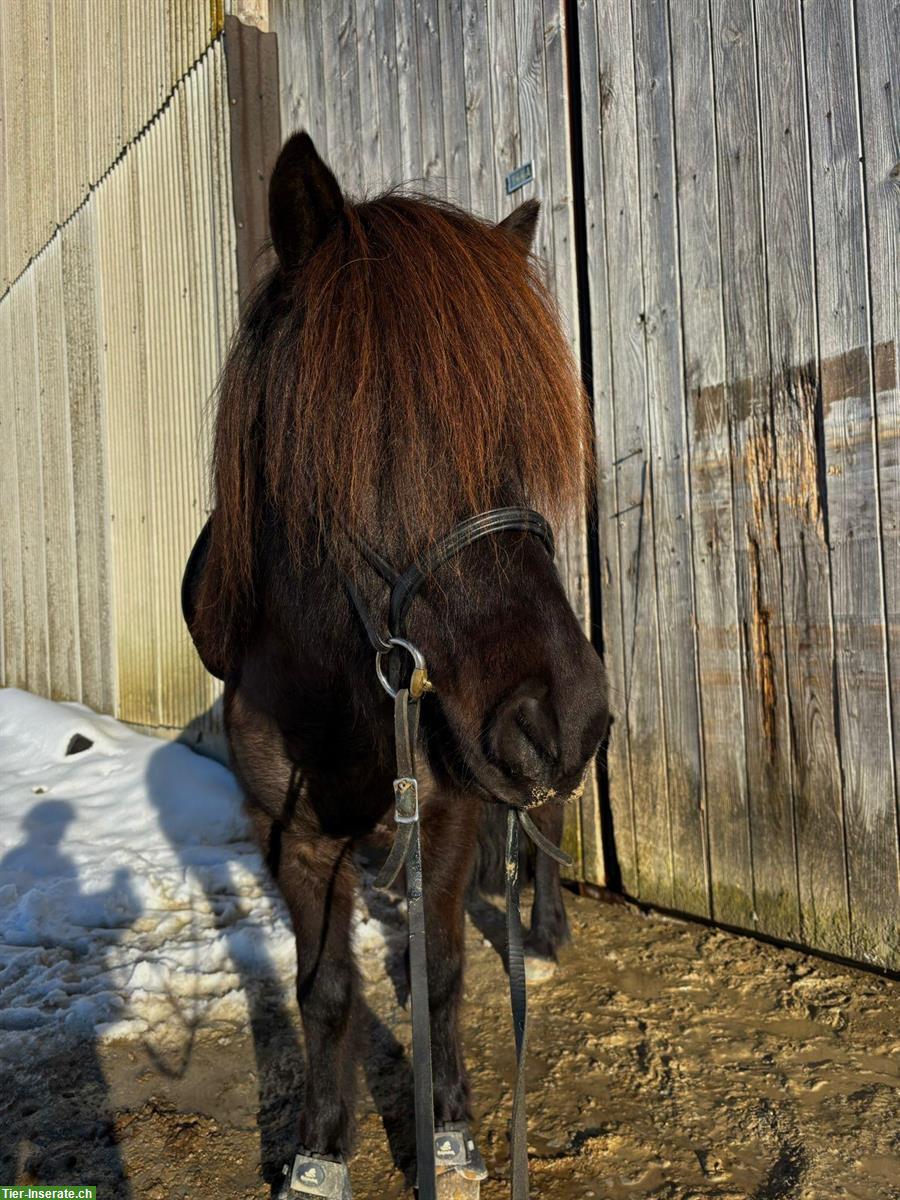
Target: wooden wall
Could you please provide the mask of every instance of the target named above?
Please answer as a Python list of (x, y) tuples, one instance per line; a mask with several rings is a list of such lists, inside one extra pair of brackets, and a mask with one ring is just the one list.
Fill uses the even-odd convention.
[(900, 203), (899, 16), (896, 0), (714, 0), (578, 0), (578, 20), (599, 493), (604, 638), (620, 710), (608, 756), (616, 848), (626, 890), (650, 901), (870, 962), (900, 966), (897, 805), (900, 686), (900, 435), (897, 375)]
[[(476, 0), (272, 0), (269, 26), (278, 36), (283, 134), (305, 127), (349, 194), (358, 198), (400, 183), (451, 199), (487, 218), (498, 220), (529, 196), (543, 201), (536, 250), (546, 262), (575, 353), (579, 351), (567, 78), (565, 7), (562, 0), (498, 0), (487, 5)], [(597, 882), (603, 879), (596, 783), (592, 777), (579, 809), (573, 809), (567, 838), (579, 862), (578, 876)], [(587, 628), (589, 612), (586, 521), (581, 519), (559, 534), (559, 564), (574, 607)], [(506, 175), (526, 163), (533, 163), (534, 182), (507, 195)]]

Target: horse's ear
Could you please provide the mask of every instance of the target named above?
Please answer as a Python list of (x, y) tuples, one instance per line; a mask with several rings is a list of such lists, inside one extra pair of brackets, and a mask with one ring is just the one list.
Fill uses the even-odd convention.
[(540, 201), (532, 198), (525, 201), (496, 226), (501, 230), (515, 243), (527, 253), (531, 251), (534, 240), (540, 209)]
[(283, 268), (293, 270), (307, 260), (316, 250), (344, 211), (344, 200), (339, 186), (334, 176), (318, 154), (310, 137), (304, 132), (293, 134), (282, 148), (272, 174), (269, 189), (269, 221), (273, 245)]

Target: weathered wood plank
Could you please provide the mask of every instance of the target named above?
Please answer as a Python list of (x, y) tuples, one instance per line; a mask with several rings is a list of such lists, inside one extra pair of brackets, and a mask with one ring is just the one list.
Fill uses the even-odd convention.
[(278, 0), (271, 10), (271, 25), (277, 35), (279, 54), (279, 75), (282, 94), (282, 121), (284, 135), (305, 127), (321, 152), (325, 153), (328, 143), (328, 127), (330, 114), (325, 103), (324, 61), (321, 43), (322, 17), (322, 0), (309, 0), (301, 6), (286, 0)]
[(660, 658), (661, 697), (665, 738), (668, 800), (673, 877), (673, 902), (676, 908), (708, 915), (709, 905), (701, 793), (700, 719), (697, 684), (691, 532), (680, 324), (681, 304), (678, 271), (678, 223), (674, 151), (671, 61), (666, 0), (642, 0), (634, 5), (635, 68), (644, 295), (642, 320), (647, 368), (647, 394), (650, 470)]
[[(324, 87), (323, 100), (328, 113), (328, 143), (322, 150), (346, 193), (355, 199), (361, 194), (363, 187), (360, 147), (361, 124), (358, 57), (356, 43), (356, 16), (354, 0), (325, 3), (322, 12), (322, 24), (318, 43), (321, 48)], [(310, 53), (315, 54), (315, 31), (310, 29)]]
[[(753, 879), (753, 895), (736, 894), (726, 911), (716, 911), (716, 916), (753, 928), (776, 930), (786, 938), (800, 935), (791, 803), (791, 736), (785, 676), (781, 578), (778, 557), (778, 517), (775, 488), (776, 466), (770, 392), (764, 232), (760, 195), (760, 157), (753, 13), (749, 0), (727, 0), (713, 7), (712, 37), (718, 146), (719, 198), (726, 355), (726, 395), (731, 425), (736, 562), (743, 665)], [(745, 871), (747, 858), (742, 854), (722, 866), (722, 873)]]
[(321, 61), (318, 55), (311, 63), (308, 48), (308, 29), (310, 25), (319, 26), (313, 13), (315, 0), (310, 0), (302, 5), (296, 5), (287, 0), (270, 0), (270, 29), (276, 35), (278, 55), (282, 130), (284, 138), (297, 130), (306, 129), (317, 146), (325, 147), (327, 140), (324, 125), (327, 118), (323, 104), (316, 101), (322, 97)]
[(619, 547), (616, 525), (618, 508), (615, 427), (613, 395), (609, 281), (607, 263), (609, 249), (606, 238), (605, 183), (606, 166), (603, 153), (603, 128), (606, 82), (600, 71), (598, 19), (594, 0), (579, 0), (577, 11), (580, 62), (588, 298), (590, 323), (593, 407), (597, 468), (597, 533), (601, 591), (599, 609), (613, 723), (606, 755), (606, 769), (615, 822), (614, 852), (626, 891), (637, 892), (637, 868), (631, 788), (631, 770), (625, 704), (624, 643), (623, 639)]
[(735, 909), (734, 894), (752, 895), (742, 681), (731, 487), (731, 460), (728, 411), (725, 401), (725, 352), (718, 209), (717, 145), (713, 99), (713, 65), (707, 0), (690, 0), (671, 9), (671, 28), (679, 229), (679, 267), (681, 275), (684, 386), (687, 402), (687, 442), (693, 546), (694, 593), (705, 786), (704, 799), (712, 913), (726, 914)]
[(856, 69), (852, 14), (838, 0), (814, 0), (804, 10), (816, 254), (829, 539), (831, 550), (836, 659), (835, 674), (845, 789), (845, 805), (852, 950), (855, 957), (873, 961), (896, 960), (898, 931), (895, 782), (887, 679), (883, 571), (878, 515), (876, 437), (871, 363), (865, 217), (856, 96)]
[[(532, 26), (535, 35), (541, 39), (535, 59), (539, 56), (544, 93), (542, 117), (546, 163), (544, 218), (548, 228), (553, 277), (553, 289), (574, 358), (581, 361), (580, 330), (576, 266), (572, 168), (570, 146), (568, 69), (564, 6), (556, 0), (544, 0), (542, 18)], [(584, 508), (573, 514), (559, 533), (559, 560), (567, 595), (587, 637), (591, 636), (591, 605), (587, 542), (587, 514)], [(599, 884), (605, 880), (599, 817), (599, 805), (595, 764), (591, 766), (585, 778), (583, 793), (577, 806), (571, 808), (568, 819), (571, 843), (576, 851), (580, 877)]]
[(375, 50), (377, 58), (378, 107), (380, 128), (381, 184), (384, 188), (395, 186), (403, 180), (403, 161), (400, 119), (400, 97), (397, 62), (397, 43), (394, 16), (394, 0), (386, 0), (375, 7)]
[[(548, 255), (552, 254), (556, 292), (565, 332), (574, 355), (579, 356), (581, 335), (575, 241), (575, 215), (570, 109), (579, 97), (570, 95), (569, 26), (570, 15), (563, 0), (544, 0), (530, 20), (520, 17), (518, 34), (521, 156), (527, 162), (532, 144), (536, 158), (535, 173), (547, 193), (546, 212)], [(546, 156), (546, 169), (540, 160)], [(529, 5), (521, 5), (527, 14)]]
[(511, 196), (506, 194), (505, 181), (507, 174), (519, 164), (520, 146), (517, 65), (515, 26), (516, 13), (514, 0), (495, 0), (488, 8), (488, 59), (491, 69), (491, 109), (493, 125), (493, 168), (497, 182), (498, 209), (494, 215), (498, 219), (510, 212), (523, 195), (518, 192)]
[(470, 205), (477, 215), (493, 218), (498, 215), (497, 188), (498, 184), (493, 157), (493, 131), (488, 26), (486, 9), (481, 0), (463, 0), (463, 46), (465, 89), (466, 135)]
[(360, 166), (363, 195), (372, 195), (384, 189), (382, 173), (382, 124), (379, 109), (379, 64), (376, 31), (377, 16), (368, 0), (356, 0), (357, 64), (360, 97), (359, 107), (362, 120), (359, 132)]
[(401, 170), (403, 182), (421, 187), (424, 175), (424, 153), (418, 82), (418, 63), (414, 0), (394, 0), (397, 79), (400, 119), (401, 145)]
[[(833, 639), (824, 486), (821, 470), (818, 347), (802, 32), (799, 9), (773, 0), (757, 0), (763, 194), (767, 263), (772, 402), (777, 464), (778, 545), (782, 570), (787, 674), (792, 735), (792, 762), (801, 940), (837, 953), (849, 953), (849, 919), (846, 891), (842, 783), (833, 694)], [(791, 934), (790, 921), (785, 932), (776, 924), (766, 932)]]
[(469, 166), (467, 144), (466, 77), (463, 37), (463, 0), (443, 0), (438, 6), (439, 35), (436, 41), (438, 47), (442, 90), (441, 105), (443, 124), (444, 171), (444, 191), (448, 198), (466, 208), (470, 206)]
[(665, 733), (661, 706), (653, 533), (652, 494), (649, 484), (650, 437), (646, 405), (647, 371), (643, 318), (645, 312), (633, 40), (630, 6), (625, 0), (597, 0), (596, 15), (600, 39), (598, 82), (603, 123), (604, 190), (610, 305), (612, 386), (617, 510), (614, 515), (619, 547), (623, 639), (624, 717), (629, 741), (633, 810), (628, 814), (621, 797), (611, 796), (615, 828), (626, 828), (630, 818), (634, 825), (636, 872), (631, 880), (622, 871), (626, 889), (653, 902), (671, 906), (674, 899), (665, 755)]
[[(856, 8), (864, 174), (868, 241), (868, 266), (871, 307), (874, 406), (877, 424), (881, 530), (890, 675), (889, 680), (893, 723), (895, 787), (900, 779), (900, 383), (898, 379), (898, 343), (900, 339), (900, 4), (895, 0), (867, 0)], [(900, 960), (900, 952), (895, 944), (890, 950), (894, 967)], [(894, 930), (900, 929), (900, 914), (894, 909)]]
[[(551, 150), (547, 116), (542, 5), (525, 0), (517, 0), (514, 6), (515, 14), (516, 82), (517, 89), (519, 161), (513, 165), (518, 166), (530, 161), (533, 165), (534, 183), (514, 193), (511, 199), (513, 204), (518, 204), (532, 193), (543, 203), (535, 237), (534, 252), (546, 264), (548, 282), (558, 287), (560, 282), (556, 275)], [(570, 313), (568, 305), (564, 314), (568, 325)], [(560, 295), (561, 304), (566, 304), (567, 296)], [(571, 340), (571, 328), (566, 330)]]
[[(415, 0), (415, 37), (417, 52), (417, 80), (422, 140), (421, 152), (422, 158), (421, 174), (428, 191), (433, 194), (446, 195), (447, 180), (443, 109), (449, 97), (443, 92), (442, 75), (442, 52), (438, 11), (438, 0)], [(441, 0), (441, 7), (446, 7), (448, 0)]]

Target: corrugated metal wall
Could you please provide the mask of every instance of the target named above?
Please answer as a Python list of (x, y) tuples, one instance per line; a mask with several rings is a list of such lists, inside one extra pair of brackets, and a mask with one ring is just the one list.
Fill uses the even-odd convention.
[(0, 296), (7, 289), (167, 99), (174, 86), (196, 62), (222, 27), (222, 3), (215, 0), (148, 0), (140, 5), (112, 0), (14, 0), (0, 4)]
[[(225, 68), (222, 37), (208, 43), (221, 18), (206, 3), (146, 5), (55, 5), (39, 29), (64, 43), (52, 39), (46, 103), (60, 110), (47, 129), (35, 117), (37, 98), (12, 97), (7, 112), (23, 129), (6, 128), (6, 182), (18, 197), (34, 197), (9, 211), (7, 263), (20, 271), (0, 306), (0, 473), (2, 600), (0, 675), (4, 683), (60, 698), (78, 699), (134, 723), (177, 731), (208, 708), (217, 690), (196, 659), (179, 614), (178, 593), (183, 562), (206, 512), (210, 398), (235, 318), (236, 288)], [(6, 83), (38, 26), (31, 6), (3, 6), (3, 55)], [(42, 144), (40, 154), (56, 164), (56, 175), (19, 177), (26, 129)], [(89, 97), (72, 127), (65, 122), (62, 86)], [(142, 91), (141, 101), (124, 100), (120, 83), (131, 71), (130, 84)], [(96, 48), (115, 26), (124, 49)], [(89, 20), (94, 7), (108, 18), (101, 35)]]
[[(402, 183), (451, 199), (485, 217), (497, 221), (529, 196), (541, 198), (542, 210), (535, 249), (545, 262), (576, 355), (579, 331), (567, 93), (565, 6), (561, 0), (493, 0), (489, 3), (434, 0), (309, 0), (305, 3), (277, 0), (269, 6), (271, 27), (278, 37), (284, 134), (306, 127), (349, 195), (356, 197)], [(567, 837), (582, 879), (604, 881), (596, 785), (592, 776), (579, 809), (572, 807)], [(574, 607), (587, 629), (590, 621), (586, 518), (560, 531), (558, 563)], [(511, 193), (506, 192), (507, 175), (526, 163), (533, 166), (534, 181)]]

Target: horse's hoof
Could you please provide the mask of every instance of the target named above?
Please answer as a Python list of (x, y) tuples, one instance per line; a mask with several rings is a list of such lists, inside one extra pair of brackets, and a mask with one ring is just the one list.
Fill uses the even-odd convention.
[(285, 1180), (276, 1200), (296, 1200), (303, 1196), (321, 1197), (325, 1200), (352, 1200), (349, 1172), (345, 1163), (308, 1154), (304, 1151), (297, 1151), (292, 1168), (284, 1167)]
[(557, 969), (557, 964), (552, 958), (548, 958), (534, 954), (526, 953), (525, 958), (525, 973), (527, 984), (539, 984), (547, 981), (553, 977)]

